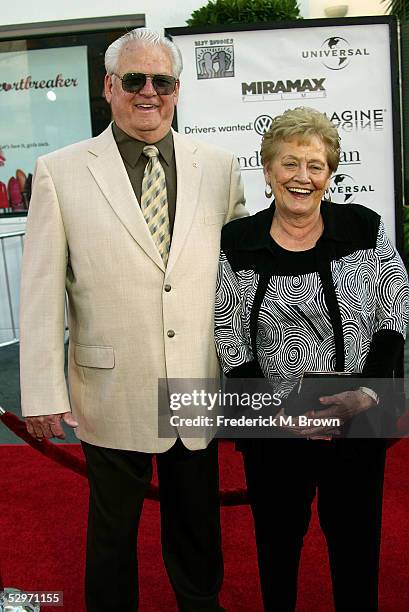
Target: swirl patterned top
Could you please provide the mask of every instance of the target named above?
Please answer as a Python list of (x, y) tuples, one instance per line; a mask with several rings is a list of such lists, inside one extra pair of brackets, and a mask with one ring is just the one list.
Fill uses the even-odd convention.
[[(263, 376), (269, 379), (282, 397), (286, 397), (297, 379), (306, 371), (332, 371), (336, 369), (337, 343), (341, 348), (342, 370), (374, 377), (390, 377), (403, 345), (409, 316), (409, 294), (407, 274), (400, 257), (386, 235), (382, 220), (375, 212), (357, 204), (336, 204), (323, 201), (320, 208), (324, 223), (323, 234), (314, 248), (301, 252), (287, 251), (274, 242), (269, 233), (275, 208), (274, 204), (253, 216), (231, 222), (223, 229), (217, 286), (215, 316), (215, 342), (222, 367), (227, 376), (253, 377)], [(262, 294), (255, 300), (261, 276), (266, 279)], [(251, 336), (251, 318), (256, 321), (255, 344)], [(328, 262), (328, 275), (322, 273), (323, 258)]]

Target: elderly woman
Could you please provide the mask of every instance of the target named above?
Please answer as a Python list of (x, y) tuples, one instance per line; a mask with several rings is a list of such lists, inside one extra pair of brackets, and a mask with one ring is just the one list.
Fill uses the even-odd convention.
[[(268, 198), (274, 195), (272, 206), (252, 216), (230, 223), (223, 229), (215, 315), (216, 343), (222, 367), (227, 377), (264, 377), (285, 399), (293, 380), (307, 371), (349, 372), (376, 379), (391, 377), (402, 351), (408, 317), (408, 281), (401, 259), (389, 240), (379, 215), (360, 205), (330, 203), (322, 198), (339, 163), (340, 148), (337, 130), (324, 115), (310, 108), (296, 108), (276, 117), (262, 141), (261, 154)], [(295, 610), (300, 552), (310, 519), (312, 502), (317, 492), (319, 520), (327, 541), (336, 611), (376, 611), (385, 443), (383, 439), (342, 438), (326, 427), (300, 427), (295, 421), (287, 438), (241, 440), (248, 492), (254, 520), (262, 594), (266, 612)], [(352, 386), (351, 390), (321, 398), (321, 417), (339, 417), (343, 430), (366, 414), (379, 410), (376, 388)], [(305, 406), (305, 413), (311, 414), (311, 406)]]

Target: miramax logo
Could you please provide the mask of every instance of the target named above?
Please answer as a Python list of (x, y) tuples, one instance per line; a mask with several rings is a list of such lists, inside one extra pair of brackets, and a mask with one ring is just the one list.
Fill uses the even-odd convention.
[(292, 80), (288, 79), (279, 79), (275, 81), (268, 80), (262, 81), (242, 82), (241, 86), (242, 102), (258, 100), (265, 101), (318, 97), (326, 97), (326, 89), (324, 85), (326, 78), (323, 78), (301, 78)]

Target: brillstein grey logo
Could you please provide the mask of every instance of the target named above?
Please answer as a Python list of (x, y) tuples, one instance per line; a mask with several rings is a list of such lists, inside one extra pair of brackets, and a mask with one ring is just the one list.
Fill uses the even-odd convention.
[(233, 44), (222, 45), (202, 46), (195, 48), (196, 61), (197, 77), (199, 80), (206, 79), (234, 77), (234, 49)]
[(347, 39), (337, 36), (333, 36), (326, 39), (322, 44), (320, 49), (312, 50), (306, 50), (302, 51), (302, 58), (307, 59), (320, 59), (324, 66), (331, 70), (340, 70), (346, 68), (350, 63), (354, 56), (368, 56), (370, 52), (365, 48), (358, 48), (351, 45)]
[(357, 195), (357, 194), (371, 192), (375, 192), (373, 185), (369, 184), (358, 184), (352, 176), (347, 174), (339, 173), (333, 176), (330, 187), (330, 192), (336, 202), (345, 203), (353, 203)]
[(254, 129), (256, 133), (262, 136), (263, 135), (268, 131), (271, 125), (272, 121), (272, 117), (268, 115), (260, 115), (255, 119), (254, 124)]

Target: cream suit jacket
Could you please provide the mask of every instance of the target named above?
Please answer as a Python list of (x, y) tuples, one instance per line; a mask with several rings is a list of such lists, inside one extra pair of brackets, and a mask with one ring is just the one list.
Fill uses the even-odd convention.
[[(172, 244), (166, 271), (142, 214), (109, 125), (101, 135), (38, 158), (27, 226), (21, 281), (21, 387), (23, 416), (62, 413), (71, 410), (78, 421), (77, 436), (84, 441), (104, 447), (161, 453), (174, 444), (177, 431), (169, 438), (158, 438), (158, 378), (216, 378), (219, 372), (213, 337), (213, 312), (221, 227), (232, 218), (246, 214), (238, 164), (232, 154), (174, 133), (177, 180), (176, 214)], [(68, 296), (70, 341), (69, 348), (69, 393), (64, 376), (64, 310), (65, 290)], [(181, 438), (189, 449), (204, 448), (211, 436), (207, 433), (201, 438)], [(176, 333), (168, 338), (169, 329)]]

